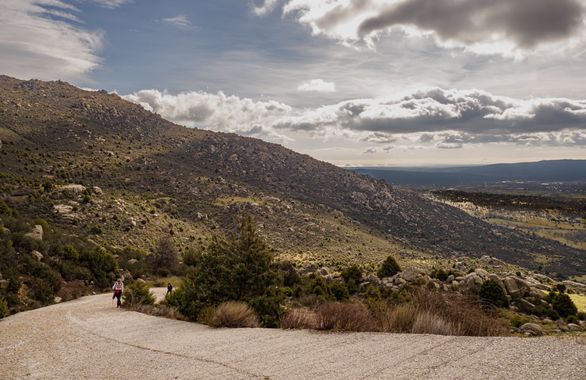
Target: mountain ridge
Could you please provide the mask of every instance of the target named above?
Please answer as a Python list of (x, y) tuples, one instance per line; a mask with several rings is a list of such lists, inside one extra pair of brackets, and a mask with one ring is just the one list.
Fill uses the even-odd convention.
[[(178, 126), (114, 94), (84, 91), (64, 82), (23, 81), (0, 76), (0, 140), (7, 142), (2, 149), (3, 161), (0, 170), (11, 178), (1, 191), (8, 194), (22, 187), (24, 181), (34, 192), (47, 181), (55, 185), (78, 183), (101, 187), (106, 191), (118, 194), (124, 192), (151, 199), (154, 195), (170, 198), (178, 221), (200, 225), (201, 229), (226, 228), (233, 216), (244, 212), (253, 214), (276, 244), (303, 245), (308, 236), (315, 240), (315, 246), (335, 244), (328, 240), (329, 231), (324, 220), (344, 220), (348, 236), (353, 233), (368, 234), (401, 247), (445, 257), (490, 255), (518, 265), (536, 268), (535, 257), (548, 257), (548, 271), (566, 275), (584, 273), (586, 269), (584, 253), (551, 241), (528, 236), (517, 232), (489, 225), (452, 207), (431, 201), (412, 191), (396, 188), (380, 180), (375, 180), (295, 152), (278, 145), (247, 137)], [(227, 205), (222, 203), (227, 198), (238, 200)], [(337, 239), (336, 224), (331, 233)], [(354, 259), (360, 260), (362, 256), (354, 252)], [(289, 216), (295, 212), (295, 224)]]

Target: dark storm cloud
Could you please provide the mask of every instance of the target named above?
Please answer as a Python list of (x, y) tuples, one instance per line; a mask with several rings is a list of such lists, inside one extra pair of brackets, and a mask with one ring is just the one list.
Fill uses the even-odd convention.
[(580, 0), (405, 0), (384, 10), (379, 14), (363, 21), (359, 28), (359, 36), (363, 38), (372, 33), (397, 25), (414, 26), (422, 30), (435, 32), (442, 40), (462, 42), (468, 44), (490, 41), (494, 34), (500, 34), (524, 48), (531, 48), (542, 42), (561, 40), (571, 37), (583, 23), (584, 8)]

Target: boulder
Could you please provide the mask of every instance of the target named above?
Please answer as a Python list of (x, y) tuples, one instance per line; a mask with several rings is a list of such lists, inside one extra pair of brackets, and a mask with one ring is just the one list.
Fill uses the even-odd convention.
[(103, 190), (99, 187), (97, 186), (93, 186), (92, 190), (94, 194), (98, 195), (102, 195), (103, 194)]
[(461, 284), (460, 289), (470, 291), (478, 291), (483, 283), (484, 282), (482, 278), (477, 274), (474, 272), (465, 276), (464, 280)]
[(449, 275), (446, 280), (446, 283), (451, 284), (455, 279), (454, 275)]
[(380, 285), (381, 281), (377, 276), (373, 274), (369, 274), (365, 279), (366, 281), (372, 284)]
[(546, 283), (553, 284), (555, 281), (549, 277), (545, 275), (539, 273), (535, 273), (534, 272), (533, 277), (542, 283)]
[(330, 269), (326, 267), (323, 267), (319, 269), (317, 273), (322, 276), (326, 276), (330, 275)]
[(60, 303), (62, 300), (62, 298), (57, 296), (55, 297), (54, 298), (54, 303)]
[(67, 184), (69, 185), (64, 185), (59, 188), (62, 192), (74, 195), (76, 194), (80, 194), (86, 191), (86, 187), (80, 184)]
[(513, 277), (506, 277), (503, 281), (506, 291), (508, 294), (514, 297), (520, 293), (520, 289), (517, 285), (517, 283)]
[(531, 289), (529, 292), (529, 296), (540, 299), (544, 299), (547, 297), (548, 293), (540, 289), (536, 288), (531, 288)]
[(569, 288), (573, 288), (578, 289), (582, 291), (586, 291), (586, 284), (584, 284), (579, 282), (568, 280), (566, 280), (561, 282)]
[(484, 280), (486, 280), (489, 278), (490, 274), (490, 273), (485, 270), (481, 268), (477, 268), (476, 270), (475, 268), (475, 273), (479, 276)]
[(140, 278), (136, 280), (137, 282), (141, 283), (145, 283), (146, 281), (144, 279)]
[(520, 332), (524, 333), (528, 335), (536, 336), (540, 336), (544, 334), (544, 330), (543, 329), (540, 325), (533, 323), (526, 323), (519, 328)]
[(578, 325), (573, 323), (570, 323), (566, 326), (568, 326), (569, 331), (573, 331), (574, 332), (578, 331), (582, 331), (582, 327)]
[(35, 225), (32, 231), (26, 234), (25, 235), (25, 236), (35, 240), (43, 241), (43, 227), (40, 225)]
[(42, 253), (36, 250), (33, 250), (31, 253), (31, 255), (35, 257), (38, 261), (41, 261), (43, 258), (44, 257)]
[(131, 265), (136, 263), (139, 261), (136, 259), (130, 259), (129, 261), (128, 259), (128, 264), (132, 264)]
[(490, 274), (488, 278), (488, 279), (493, 281), (499, 285), (503, 290), (503, 291), (507, 292), (506, 288), (502, 280), (495, 274)]

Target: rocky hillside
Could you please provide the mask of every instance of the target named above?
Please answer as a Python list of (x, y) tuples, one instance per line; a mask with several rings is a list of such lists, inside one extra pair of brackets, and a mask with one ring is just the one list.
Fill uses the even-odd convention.
[(84, 91), (63, 82), (22, 81), (3, 76), (0, 80), (0, 175), (2, 179), (0, 191), (7, 200), (26, 212), (42, 213), (52, 220), (93, 236), (94, 240), (103, 244), (149, 246), (154, 236), (171, 233), (181, 246), (200, 243), (214, 229), (230, 228), (235, 214), (252, 213), (270, 243), (283, 255), (296, 260), (320, 260), (326, 264), (351, 261), (375, 263), (390, 253), (400, 253), (402, 258), (472, 256), (490, 255), (514, 264), (536, 269), (541, 264), (547, 272), (565, 275), (584, 274), (586, 270), (586, 253), (554, 242), (487, 224), (452, 207), (425, 199), (413, 192), (397, 188), (291, 151), (281, 146), (250, 138), (181, 127), (113, 94)]

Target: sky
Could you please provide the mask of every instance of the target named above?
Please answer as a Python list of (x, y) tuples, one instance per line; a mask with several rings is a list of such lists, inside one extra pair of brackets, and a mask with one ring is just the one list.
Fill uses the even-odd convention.
[(82, 88), (110, 90), (178, 124), (264, 139), (337, 165), (366, 166), (454, 165), (562, 159), (586, 159), (586, 0), (152, 0), (0, 0), (0, 73), (23, 79), (65, 80)]

